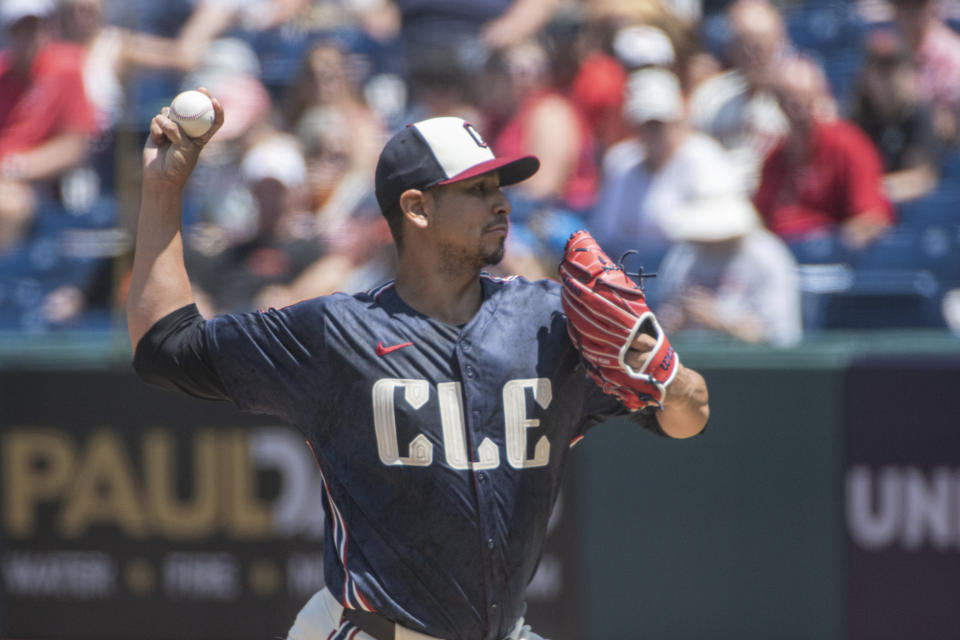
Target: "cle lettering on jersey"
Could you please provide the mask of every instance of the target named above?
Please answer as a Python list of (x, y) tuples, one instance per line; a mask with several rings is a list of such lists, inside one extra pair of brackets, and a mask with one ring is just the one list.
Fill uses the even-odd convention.
[[(398, 439), (396, 413), (397, 397), (402, 396), (404, 402), (415, 410), (421, 409), (430, 397), (430, 382), (420, 379), (383, 378), (374, 383), (372, 391), (374, 422), (379, 458), (383, 464), (419, 467), (429, 467), (434, 461), (433, 445), (424, 433), (420, 433), (409, 442), (407, 456), (401, 456)], [(538, 406), (546, 410), (552, 401), (552, 387), (548, 378), (508, 380), (503, 387), (503, 420), (505, 432), (507, 464), (516, 469), (539, 467), (549, 464), (550, 442), (543, 434), (535, 445), (533, 456), (527, 457), (528, 429), (538, 427), (541, 421), (527, 415), (526, 393), (529, 389)], [(442, 431), (445, 461), (451, 468), (481, 470), (494, 469), (500, 466), (500, 450), (490, 438), (485, 437), (477, 448), (477, 460), (471, 460), (467, 448), (464, 419), (462, 386), (460, 382), (443, 382), (436, 385)]]

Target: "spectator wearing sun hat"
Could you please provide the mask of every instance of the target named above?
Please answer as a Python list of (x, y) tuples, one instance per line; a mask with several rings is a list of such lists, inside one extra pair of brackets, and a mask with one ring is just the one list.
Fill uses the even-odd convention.
[(632, 73), (628, 79), (624, 115), (632, 127), (636, 153), (633, 158), (623, 153), (616, 164), (608, 161), (599, 203), (590, 221), (590, 229), (611, 255), (637, 249), (644, 258), (646, 268), (654, 268), (672, 241), (665, 231), (671, 219), (712, 198), (734, 194), (744, 196), (730, 172), (727, 154), (718, 143), (704, 134), (692, 130), (688, 125), (685, 103), (677, 76), (666, 69), (648, 68)]
[(750, 202), (743, 196), (728, 194), (723, 197), (712, 197), (700, 202), (696, 201), (666, 222), (664, 231), (673, 244), (658, 270), (658, 300), (657, 315), (663, 327), (673, 335), (696, 334), (711, 336), (728, 336), (742, 341), (787, 346), (795, 344), (802, 338), (801, 300), (796, 260), (785, 243), (763, 227)]

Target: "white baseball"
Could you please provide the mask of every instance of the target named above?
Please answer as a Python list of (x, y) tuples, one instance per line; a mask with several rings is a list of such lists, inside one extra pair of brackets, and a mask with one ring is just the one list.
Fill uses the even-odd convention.
[(199, 137), (206, 133), (214, 123), (215, 115), (212, 101), (204, 94), (195, 90), (189, 90), (180, 93), (171, 102), (169, 114), (170, 119), (178, 123), (189, 137)]

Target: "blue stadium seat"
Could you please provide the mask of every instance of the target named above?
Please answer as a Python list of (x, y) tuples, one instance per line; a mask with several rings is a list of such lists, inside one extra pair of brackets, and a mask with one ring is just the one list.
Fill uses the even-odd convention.
[(850, 252), (840, 241), (835, 233), (817, 233), (796, 240), (788, 241), (788, 246), (799, 264), (824, 264), (847, 263), (850, 259)]
[(872, 245), (857, 254), (853, 265), (859, 270), (868, 269), (920, 269), (930, 271), (938, 280), (949, 282), (960, 280), (960, 222), (950, 224), (902, 225), (891, 230)]
[(960, 224), (960, 185), (948, 183), (942, 183), (935, 191), (923, 197), (912, 201), (901, 203), (898, 208), (901, 225), (925, 227), (932, 224)]
[(32, 235), (36, 237), (51, 237), (67, 229), (103, 229), (111, 227), (117, 222), (117, 204), (113, 194), (106, 194), (92, 200), (82, 208), (74, 210), (70, 210), (56, 202), (48, 201), (42, 201), (36, 214)]
[[(125, 15), (128, 20), (135, 20), (134, 23), (125, 25), (137, 30), (167, 37), (176, 37), (191, 14), (197, 3), (190, 0), (165, 0), (161, 3), (154, 0), (130, 0), (124, 3), (106, 3), (110, 5), (116, 4), (124, 6), (126, 10)], [(111, 7), (111, 12), (117, 10)]]
[(948, 189), (960, 191), (960, 149), (956, 148), (948, 148), (939, 161), (941, 183)]
[(827, 286), (818, 289), (805, 288), (802, 299), (805, 329), (812, 331), (827, 329), (871, 329), (944, 327), (940, 305), (943, 291), (933, 274), (926, 270), (904, 269), (848, 269), (848, 279), (831, 290)]
[(700, 25), (700, 34), (701, 45), (705, 51), (711, 54), (720, 60), (728, 62), (729, 49), (732, 38), (730, 24), (725, 13), (716, 13), (705, 16)]
[(289, 85), (295, 81), (303, 63), (303, 57), (314, 39), (313, 35), (305, 32), (288, 33), (280, 29), (272, 29), (267, 31), (235, 33), (249, 44), (257, 54), (261, 65), (261, 80), (271, 91), (277, 91), (281, 87)]
[(249, 43), (257, 54), (261, 64), (261, 80), (276, 97), (296, 81), (303, 65), (306, 53), (316, 44), (323, 41), (331, 41), (352, 56), (351, 62), (356, 68), (352, 69), (361, 82), (372, 73), (385, 71), (394, 72), (400, 70), (397, 66), (398, 52), (391, 45), (378, 42), (358, 28), (344, 27), (326, 31), (298, 32), (283, 29), (255, 32), (237, 32), (233, 34)]
[(862, 66), (864, 42), (869, 26), (860, 17), (854, 3), (835, 0), (811, 0), (788, 9), (785, 15), (789, 35), (796, 48), (817, 60), (826, 74), (833, 93), (840, 104), (841, 110), (845, 112), (854, 90), (855, 80)]
[(822, 60), (822, 65), (832, 92), (838, 103), (839, 108), (842, 113), (849, 112), (850, 104), (856, 91), (857, 80), (863, 65), (863, 56), (859, 46), (855, 51), (837, 51), (824, 56)]
[(184, 74), (168, 71), (151, 70), (138, 72), (132, 77), (128, 87), (128, 102), (121, 125), (124, 129), (141, 133), (145, 139), (151, 119), (179, 93)]
[(799, 49), (808, 49), (819, 52), (824, 55), (841, 51), (855, 51), (859, 49), (867, 27), (860, 18), (853, 3), (835, 0), (812, 0), (796, 5), (784, 14), (790, 38)]
[[(124, 232), (116, 227), (116, 203), (111, 196), (98, 199), (81, 211), (69, 211), (54, 203), (44, 202), (38, 213), (30, 235), (24, 242), (0, 255), (0, 329), (27, 331), (42, 331), (54, 328), (46, 325), (40, 303), (46, 295), (60, 287), (71, 285), (96, 298), (110, 296), (99, 292), (109, 288), (113, 258), (128, 247)], [(94, 317), (110, 319), (107, 300), (96, 300), (101, 305), (70, 324), (70, 328), (78, 328)], [(103, 324), (91, 320), (90, 329)]]

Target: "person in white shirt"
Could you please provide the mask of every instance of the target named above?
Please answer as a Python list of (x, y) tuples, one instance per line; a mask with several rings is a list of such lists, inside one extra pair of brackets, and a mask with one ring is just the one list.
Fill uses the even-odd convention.
[(715, 138), (729, 151), (746, 189), (751, 190), (757, 185), (760, 167), (766, 155), (787, 131), (787, 122), (773, 94), (772, 87), (781, 63), (794, 54), (783, 20), (777, 8), (765, 0), (735, 0), (727, 10), (731, 32), (730, 49), (731, 69), (703, 82), (691, 96), (691, 120), (693, 127)]
[(730, 336), (749, 343), (765, 343), (784, 347), (796, 344), (802, 337), (801, 299), (796, 261), (785, 243), (761, 225), (754, 209), (747, 199), (733, 194), (726, 198), (714, 199), (673, 218), (666, 230), (668, 237), (677, 242), (668, 252), (659, 269), (657, 315), (663, 328), (673, 335), (697, 333)]
[(634, 129), (633, 139), (622, 143), (606, 158), (599, 200), (589, 224), (592, 233), (613, 257), (630, 250), (638, 251), (640, 255), (635, 259), (647, 270), (655, 269), (671, 243), (664, 231), (664, 224), (697, 202), (731, 192), (742, 193), (730, 168), (727, 154), (714, 139), (690, 129), (678, 79), (673, 73), (664, 69), (651, 67), (634, 72), (628, 79), (624, 109), (624, 117)]

